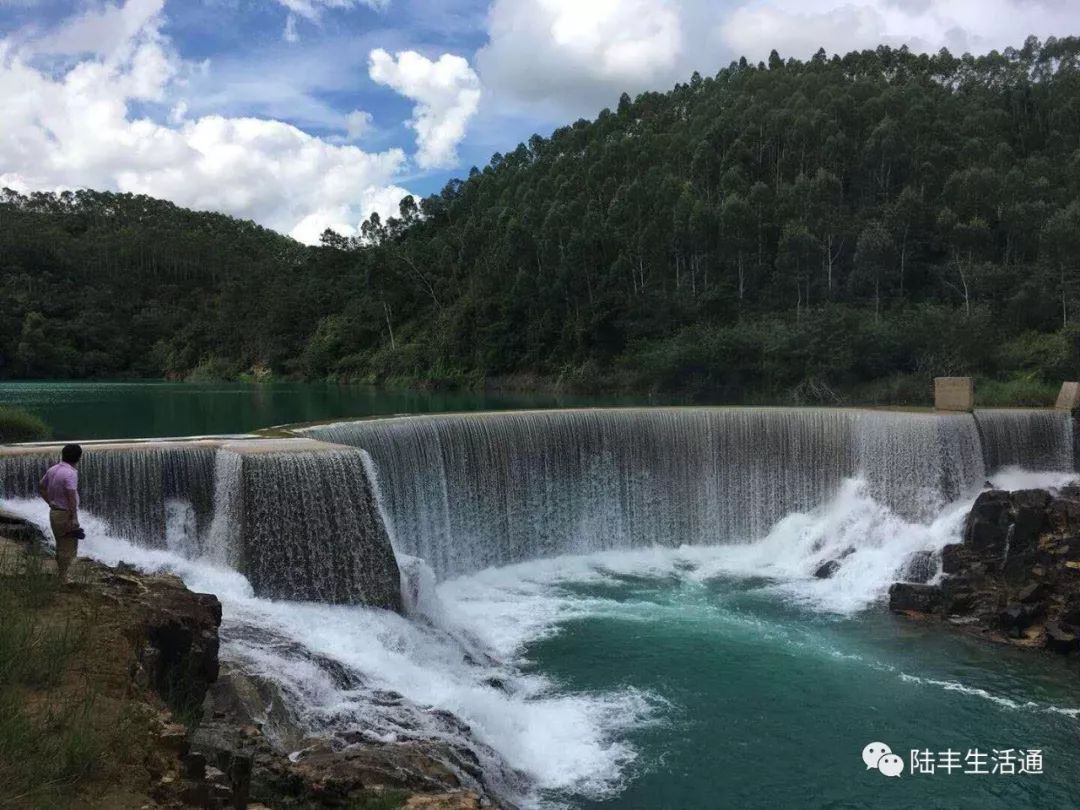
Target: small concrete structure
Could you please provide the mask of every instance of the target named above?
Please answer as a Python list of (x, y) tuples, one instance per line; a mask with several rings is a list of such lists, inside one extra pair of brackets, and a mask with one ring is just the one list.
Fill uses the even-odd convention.
[(939, 411), (960, 412), (972, 412), (974, 408), (974, 389), (972, 377), (940, 377), (934, 379), (935, 409)]
[(1055, 409), (1072, 412), (1080, 408), (1080, 382), (1070, 381), (1063, 383), (1056, 402)]

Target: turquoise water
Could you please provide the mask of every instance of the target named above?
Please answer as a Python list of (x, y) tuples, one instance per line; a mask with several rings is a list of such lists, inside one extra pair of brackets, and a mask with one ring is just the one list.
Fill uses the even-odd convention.
[(52, 439), (116, 439), (240, 433), (282, 424), (348, 417), (462, 411), (670, 403), (649, 401), (641, 398), (597, 397), (545, 394), (499, 394), (468, 392), (426, 392), (381, 389), (376, 387), (312, 383), (269, 383), (265, 384), (138, 382), (112, 383), (55, 381), (51, 382), (0, 382), (0, 405), (20, 407), (39, 415), (52, 429)]
[[(562, 583), (563, 598), (582, 607), (582, 615), (560, 623), (557, 635), (530, 645), (527, 654), (536, 668), (568, 691), (584, 695), (634, 689), (651, 696), (659, 705), (655, 718), (624, 733), (638, 754), (609, 795), (590, 799), (554, 793), (549, 798), (580, 808), (975, 807), (1077, 807), (1076, 775), (1080, 773), (1080, 682), (1076, 666), (1042, 654), (1002, 648), (958, 634), (894, 617), (878, 605), (846, 619), (805, 609), (777, 595), (764, 580), (723, 578), (700, 583), (664, 577), (609, 574), (602, 582)], [(910, 774), (911, 749), (960, 750), (961, 763), (972, 748), (991, 756), (992, 749), (1042, 749), (1043, 775)], [(897, 780), (867, 769), (860, 756), (864, 745), (883, 741), (905, 759), (905, 771)]]

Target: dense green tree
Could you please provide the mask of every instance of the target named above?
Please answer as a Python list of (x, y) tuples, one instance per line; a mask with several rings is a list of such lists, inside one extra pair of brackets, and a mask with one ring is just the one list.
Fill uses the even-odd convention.
[(1067, 328), (1069, 324), (1070, 301), (1075, 298), (1077, 283), (1080, 279), (1080, 201), (1073, 201), (1068, 207), (1055, 213), (1049, 220), (1043, 230), (1043, 239), (1045, 246), (1047, 260), (1051, 263), (1056, 271), (1061, 299), (1061, 313), (1063, 326)]
[(871, 222), (863, 230), (858, 239), (853, 262), (852, 280), (859, 286), (869, 286), (873, 291), (875, 317), (880, 317), (881, 307), (881, 286), (889, 281), (894, 267), (896, 250), (891, 236), (886, 228), (879, 222)]
[(298, 377), (475, 385), (499, 378), (598, 387), (705, 390), (724, 396), (822, 396), (950, 372), (1058, 380), (1076, 360), (1076, 309), (1080, 280), (1080, 40), (1069, 36), (980, 56), (924, 55), (887, 47), (801, 62), (772, 53), (766, 66), (741, 60), (711, 76), (695, 75), (667, 93), (622, 94), (615, 110), (536, 136), (421, 201), (407, 197), (394, 217), (371, 216), (352, 237), (329, 232), (311, 249), (255, 225), (138, 196), (86, 191), (0, 197), (0, 377), (230, 376), (263, 371)]

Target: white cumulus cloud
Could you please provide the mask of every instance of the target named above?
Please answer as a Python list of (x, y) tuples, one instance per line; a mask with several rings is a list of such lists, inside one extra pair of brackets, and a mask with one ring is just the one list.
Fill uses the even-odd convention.
[(596, 105), (625, 89), (638, 89), (677, 79), (686, 45), (680, 3), (665, 0), (497, 0), (491, 6), (488, 22), (489, 39), (476, 58), (485, 83), (529, 101), (566, 99), (572, 107), (578, 101), (585, 105)]
[(373, 115), (369, 112), (361, 110), (354, 110), (345, 117), (347, 136), (350, 140), (359, 140), (369, 133), (373, 126), (374, 120)]
[(416, 132), (418, 149), (415, 162), (422, 168), (447, 168), (457, 164), (457, 147), (466, 135), (468, 123), (477, 111), (481, 96), (481, 86), (476, 74), (464, 58), (445, 53), (435, 62), (414, 51), (405, 51), (392, 55), (381, 48), (370, 52), (369, 76), (373, 81), (388, 86), (416, 103), (409, 125)]
[(563, 115), (595, 113), (599, 107), (613, 104), (621, 92), (669, 89), (675, 82), (686, 81), (695, 69), (709, 76), (741, 56), (762, 61), (774, 47), (784, 57), (809, 58), (820, 46), (835, 54), (886, 44), (933, 52), (945, 46), (958, 53), (980, 52), (1020, 45), (1029, 33), (1044, 38), (1072, 34), (1080, 29), (1080, 2), (1061, 0), (727, 0), (492, 0), (487, 19), (488, 40), (477, 54), (477, 68), (485, 86), (495, 94), (495, 103), (540, 104)]
[[(0, 106), (3, 110), (0, 143), (0, 185), (24, 191), (87, 187), (153, 195), (190, 207), (222, 211), (260, 223), (312, 243), (328, 225), (350, 234), (373, 209), (385, 214), (407, 193), (392, 182), (407, 162), (400, 148), (371, 154), (353, 145), (331, 143), (278, 120), (210, 115), (189, 119), (180, 78), (187, 68), (161, 32), (161, 0), (130, 0), (122, 5), (108, 5), (73, 20), (37, 41), (0, 40)], [(76, 61), (55, 72), (39, 66), (42, 53), (80, 54)], [(134, 111), (148, 105), (170, 111), (165, 124)]]
[(886, 44), (895, 46), (906, 45), (917, 51), (935, 52), (944, 46), (957, 54), (967, 51), (978, 53), (1020, 45), (1030, 33), (1044, 38), (1072, 34), (1080, 24), (1080, 4), (1056, 0), (843, 0), (770, 0), (764, 3), (747, 4), (734, 11), (722, 26), (724, 41), (732, 51), (761, 59), (773, 47), (785, 56), (805, 57), (820, 47), (839, 53)]

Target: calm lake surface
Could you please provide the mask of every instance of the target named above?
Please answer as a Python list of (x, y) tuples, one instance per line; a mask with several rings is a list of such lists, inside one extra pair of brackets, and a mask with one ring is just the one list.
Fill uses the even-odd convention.
[(441, 412), (679, 403), (673, 400), (651, 400), (647, 398), (592, 397), (568, 395), (387, 390), (370, 386), (288, 382), (257, 384), (238, 383), (102, 382), (0, 382), (0, 405), (23, 408), (41, 417), (51, 428), (56, 440), (120, 439), (241, 433), (282, 424), (339, 418)]

